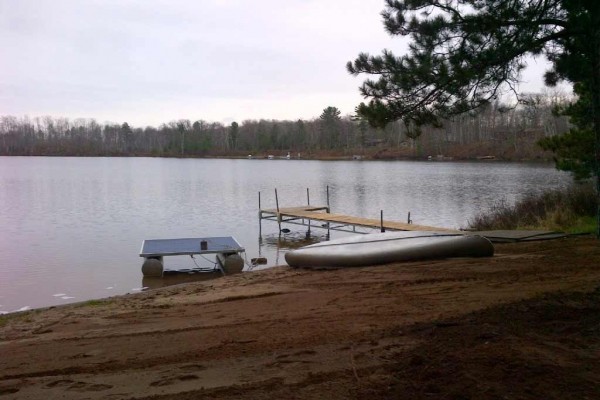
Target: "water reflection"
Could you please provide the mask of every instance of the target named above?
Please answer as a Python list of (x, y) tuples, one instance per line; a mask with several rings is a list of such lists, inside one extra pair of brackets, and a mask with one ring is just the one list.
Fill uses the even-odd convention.
[[(305, 227), (301, 228), (296, 227), (289, 230), (285, 228), (285, 232), (274, 233), (265, 235), (260, 235), (258, 240), (259, 250), (259, 255), (267, 254), (271, 256), (267, 261), (267, 266), (280, 265), (285, 262), (283, 256), (287, 250), (295, 249), (330, 239), (330, 233), (326, 230), (317, 230)], [(266, 266), (256, 266), (255, 269), (261, 269)]]
[(303, 232), (301, 231), (290, 231), (289, 233), (268, 235), (259, 238), (259, 242), (261, 248), (280, 249), (294, 249), (327, 240), (329, 240), (329, 235), (326, 231), (323, 233), (315, 232), (317, 231), (309, 229)]
[(205, 281), (217, 279), (224, 276), (220, 271), (206, 272), (182, 271), (166, 273), (161, 277), (143, 277), (142, 282), (142, 287), (150, 289), (154, 289), (163, 287), (176, 285), (185, 283)]

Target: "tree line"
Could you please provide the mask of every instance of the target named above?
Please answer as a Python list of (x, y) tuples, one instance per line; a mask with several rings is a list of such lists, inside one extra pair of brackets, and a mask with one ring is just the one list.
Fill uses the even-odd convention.
[(459, 149), (471, 149), (474, 154), (462, 153), (465, 157), (489, 153), (506, 158), (513, 156), (539, 157), (544, 151), (535, 145), (539, 139), (565, 133), (569, 128), (568, 118), (554, 114), (553, 109), (569, 100), (565, 95), (556, 91), (523, 96), (528, 99), (513, 107), (496, 101), (478, 109), (443, 121), (443, 125), (423, 127), (417, 136), (401, 122), (393, 122), (379, 128), (371, 126), (366, 120), (355, 115), (342, 116), (337, 107), (327, 106), (318, 118), (307, 120), (247, 120), (226, 125), (216, 122), (183, 119), (166, 123), (159, 126), (134, 127), (127, 123), (99, 123), (94, 119), (73, 119), (50, 117), (26, 117), (0, 116), (0, 155), (97, 156), (150, 156), (173, 157), (236, 156), (293, 153), (309, 156), (365, 154), (384, 157), (386, 152), (392, 155), (420, 157), (430, 155), (446, 154), (451, 155)]

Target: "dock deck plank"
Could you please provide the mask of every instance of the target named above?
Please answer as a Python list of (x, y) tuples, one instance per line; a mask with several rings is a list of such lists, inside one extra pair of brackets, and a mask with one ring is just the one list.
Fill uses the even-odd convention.
[[(268, 214), (278, 218), (281, 222), (285, 222), (285, 217), (298, 219), (302, 218), (312, 220), (331, 223), (337, 223), (372, 228), (380, 228), (382, 224), (379, 219), (374, 219), (358, 217), (334, 213), (328, 213), (323, 211), (329, 210), (327, 206), (296, 206), (276, 209), (264, 209), (260, 211), (261, 215)], [(383, 220), (383, 227), (390, 230), (413, 231), (429, 231), (452, 232), (460, 232), (456, 230), (445, 228), (411, 224), (394, 221), (389, 221)]]

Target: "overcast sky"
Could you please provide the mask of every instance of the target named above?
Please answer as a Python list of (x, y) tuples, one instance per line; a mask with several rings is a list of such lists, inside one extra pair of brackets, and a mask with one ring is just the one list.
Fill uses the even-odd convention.
[[(134, 126), (155, 125), (177, 119), (203, 120), (227, 123), (249, 119), (309, 119), (318, 117), (326, 106), (337, 106), (344, 115), (353, 113), (354, 108), (362, 99), (357, 89), (364, 78), (350, 76), (344, 65), (362, 52), (377, 54), (386, 47), (399, 55), (407, 48), (404, 39), (390, 37), (384, 32), (380, 14), (384, 6), (383, 0), (115, 0), (0, 0), (0, 115), (37, 116), (47, 115), (74, 118), (95, 118), (100, 122), (128, 122)], [(546, 67), (545, 61), (538, 60), (524, 73), (522, 91), (539, 91), (543, 87), (541, 76)]]

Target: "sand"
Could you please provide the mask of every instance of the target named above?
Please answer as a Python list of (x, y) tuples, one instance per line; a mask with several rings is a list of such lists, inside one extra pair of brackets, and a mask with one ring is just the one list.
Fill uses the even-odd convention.
[(535, 399), (596, 398), (600, 390), (600, 275), (600, 243), (593, 238), (572, 238), (550, 241), (497, 245), (494, 258), (441, 260), (339, 270), (298, 270), (282, 267), (107, 299), (0, 317), (0, 399), (261, 399), (284, 398), (296, 399), (399, 398), (422, 399)]

